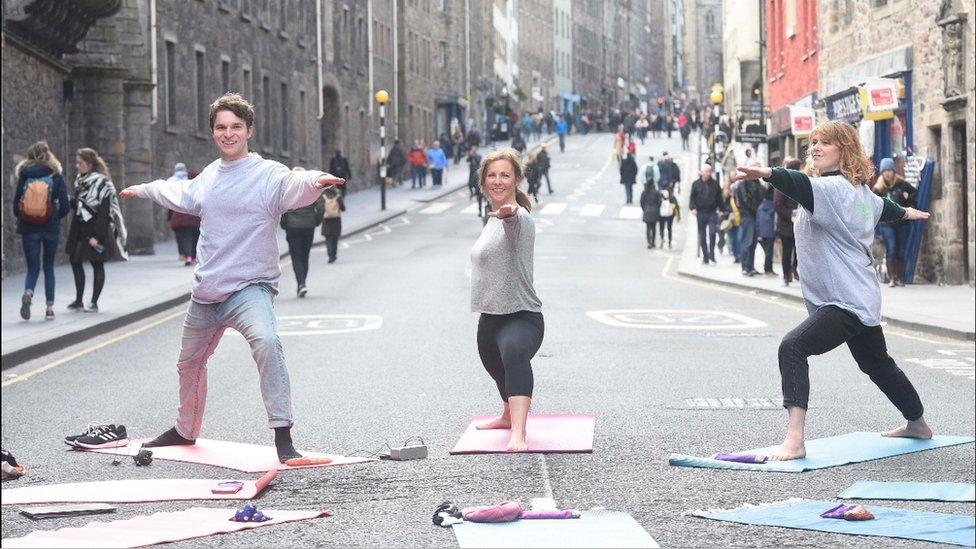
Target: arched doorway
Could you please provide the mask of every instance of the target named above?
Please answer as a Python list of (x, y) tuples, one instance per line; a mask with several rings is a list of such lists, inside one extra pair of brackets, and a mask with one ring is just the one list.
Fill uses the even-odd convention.
[(337, 90), (331, 86), (327, 86), (323, 88), (323, 109), (324, 113), (321, 122), (321, 154), (323, 169), (328, 166), (329, 159), (333, 156), (335, 150), (338, 145), (338, 140), (341, 123), (339, 100), (339, 96)]

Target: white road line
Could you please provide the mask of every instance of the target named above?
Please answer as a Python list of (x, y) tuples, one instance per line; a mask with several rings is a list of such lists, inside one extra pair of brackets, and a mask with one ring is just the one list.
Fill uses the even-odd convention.
[(559, 215), (565, 210), (568, 205), (567, 203), (561, 203), (555, 202), (546, 204), (545, 204), (540, 213), (544, 215)]
[(420, 211), (419, 213), (424, 214), (430, 215), (439, 214), (451, 208), (454, 204), (454, 202), (441, 201), (439, 202), (435, 202)]
[(580, 215), (584, 217), (593, 217), (600, 216), (606, 207), (605, 205), (601, 204), (586, 204), (580, 211)]
[(643, 212), (641, 208), (636, 206), (624, 206), (618, 214), (618, 218), (625, 219), (641, 219), (643, 216)]
[(460, 214), (477, 214), (478, 212), (478, 205), (477, 203), (473, 203), (461, 210)]

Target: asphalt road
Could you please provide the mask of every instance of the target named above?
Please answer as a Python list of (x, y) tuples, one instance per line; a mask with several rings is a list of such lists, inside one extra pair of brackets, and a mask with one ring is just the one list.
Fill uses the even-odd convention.
[[(627, 218), (615, 163), (609, 162), (609, 135), (574, 136), (565, 154), (552, 147), (554, 196), (544, 195), (537, 211), (536, 286), (544, 307), (547, 335), (534, 365), (536, 387), (534, 411), (597, 413), (593, 454), (454, 456), (447, 455), (473, 414), (497, 412), (501, 403), (478, 358), (475, 343), (477, 316), (469, 311), (468, 253), (482, 226), (462, 192), (413, 211), (343, 245), (338, 262), (329, 266), (321, 249), (313, 251), (308, 298), (297, 300), (290, 266), (285, 266), (277, 308), (282, 324), (283, 339), (293, 386), (297, 447), (330, 452), (371, 451), (416, 435), (428, 442), (431, 457), (417, 462), (387, 462), (283, 472), (257, 503), (260, 508), (329, 510), (331, 518), (181, 542), (175, 547), (328, 546), (457, 546), (452, 532), (430, 524), (431, 513), (445, 499), (466, 506), (550, 496), (562, 508), (602, 507), (629, 512), (663, 546), (855, 546), (924, 547), (926, 543), (737, 525), (684, 516), (688, 510), (733, 507), (797, 497), (828, 500), (858, 479), (974, 482), (973, 444), (800, 474), (767, 474), (668, 467), (670, 452), (704, 455), (778, 443), (784, 434), (786, 415), (774, 402), (780, 396), (776, 352), (780, 338), (806, 316), (797, 304), (680, 278), (674, 271), (685, 233), (678, 227), (674, 250), (647, 250), (641, 220)], [(126, 424), (131, 437), (153, 436), (173, 425), (178, 384), (175, 369), (182, 317), (176, 310), (79, 346), (58, 361), (40, 360), (5, 372), (2, 415), (3, 445), (29, 466), (28, 476), (3, 486), (133, 478), (226, 478), (237, 474), (221, 469), (156, 460), (150, 467), (112, 466), (110, 456), (67, 451), (60, 439), (96, 419)], [(894, 427), (900, 417), (842, 348), (811, 360), (812, 394), (808, 430), (809, 438)], [(920, 390), (931, 426), (940, 434), (974, 435), (974, 382), (970, 379), (905, 361), (973, 352), (973, 345), (895, 329), (886, 330), (890, 351)], [(208, 412), (202, 437), (270, 445), (255, 369), (243, 339), (228, 332), (210, 363)], [(3, 506), (2, 537), (90, 522), (89, 517), (32, 522)], [(231, 506), (216, 501), (122, 505), (112, 519), (201, 506)], [(880, 505), (973, 515), (973, 504), (865, 502)], [(678, 139), (653, 141), (639, 149), (640, 156), (681, 149)], [(360, 315), (351, 319), (288, 318), (308, 315)], [(606, 312), (635, 309), (657, 311), (641, 315)], [(659, 327), (627, 327), (620, 324), (655, 324)], [(325, 333), (342, 325), (349, 332)], [(686, 174), (692, 160), (681, 158)]]

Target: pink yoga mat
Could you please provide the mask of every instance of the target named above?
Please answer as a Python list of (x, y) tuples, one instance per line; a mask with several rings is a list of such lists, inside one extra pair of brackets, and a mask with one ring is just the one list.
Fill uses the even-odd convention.
[(213, 494), (212, 489), (216, 488), (219, 482), (232, 479), (211, 480), (201, 479), (141, 479), (72, 483), (20, 487), (1, 491), (2, 505), (15, 505), (49, 503), (80, 503), (89, 502), (112, 503), (126, 503), (189, 500), (247, 500), (256, 497), (277, 475), (277, 470), (270, 470), (257, 481), (249, 480), (241, 481), (244, 485), (241, 490), (233, 494)]
[[(592, 453), (595, 418), (595, 414), (529, 414), (526, 425), (528, 452), (533, 453)], [(491, 419), (496, 416), (480, 415), (474, 417), (450, 454), (462, 454), (507, 453), (507, 447), (510, 436), (510, 430), (477, 430), (476, 424)]]
[[(305, 451), (300, 452), (306, 457), (327, 457), (333, 460), (329, 464), (292, 467), (279, 463), (275, 447), (233, 442), (204, 439), (197, 439), (196, 444), (188, 446), (174, 446), (150, 448), (153, 453), (153, 459), (170, 460), (216, 466), (251, 473), (261, 473), (275, 469), (279, 470), (352, 464), (377, 461), (371, 458), (350, 457)], [(138, 453), (144, 440), (133, 440), (127, 447), (87, 450), (93, 452), (133, 456)]]
[(43, 548), (84, 547), (127, 548), (179, 541), (297, 521), (307, 520), (332, 515), (328, 512), (306, 511), (288, 511), (261, 509), (264, 514), (273, 519), (262, 523), (241, 523), (228, 520), (234, 515), (236, 509), (192, 508), (184, 511), (161, 513), (108, 522), (91, 522), (79, 528), (66, 528), (50, 531), (35, 531), (23, 537), (2, 539), (3, 547), (39, 547)]

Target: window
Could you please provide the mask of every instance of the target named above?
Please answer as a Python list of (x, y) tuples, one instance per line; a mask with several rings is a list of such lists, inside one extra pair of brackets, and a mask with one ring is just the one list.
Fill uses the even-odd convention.
[(251, 0), (240, 0), (239, 6), (239, 10), (241, 18), (248, 20), (250, 20), (252, 16), (252, 11)]
[(446, 41), (440, 41), (439, 46), (439, 66), (446, 69), (448, 61), (448, 54), (447, 50), (448, 46)]
[(165, 44), (165, 70), (164, 74), (165, 110), (165, 114), (167, 125), (171, 127), (175, 127), (177, 123), (176, 84), (175, 80), (176, 76), (176, 43), (172, 41), (167, 40)]
[(198, 49), (195, 52), (195, 100), (196, 110), (195, 114), (197, 122), (197, 131), (202, 134), (206, 134), (209, 127), (209, 123), (208, 106), (206, 92), (206, 75), (205, 52)]
[(253, 102), (252, 74), (249, 67), (242, 68), (241, 87), (244, 98), (250, 102)]
[(262, 76), (262, 98), (264, 127), (262, 132), (265, 148), (269, 148), (271, 145), (271, 139), (272, 135), (271, 128), (271, 103), (270, 80), (269, 76)]
[(281, 149), (284, 153), (290, 150), (289, 106), (288, 86), (286, 82), (282, 82), (280, 86), (280, 98), (281, 138)]
[(221, 58), (221, 88), (220, 93), (222, 94), (226, 93), (230, 91), (230, 61), (226, 58)]
[(287, 35), (288, 27), (288, 10), (289, 0), (279, 0), (280, 9), (279, 18), (279, 26), (281, 33)]

